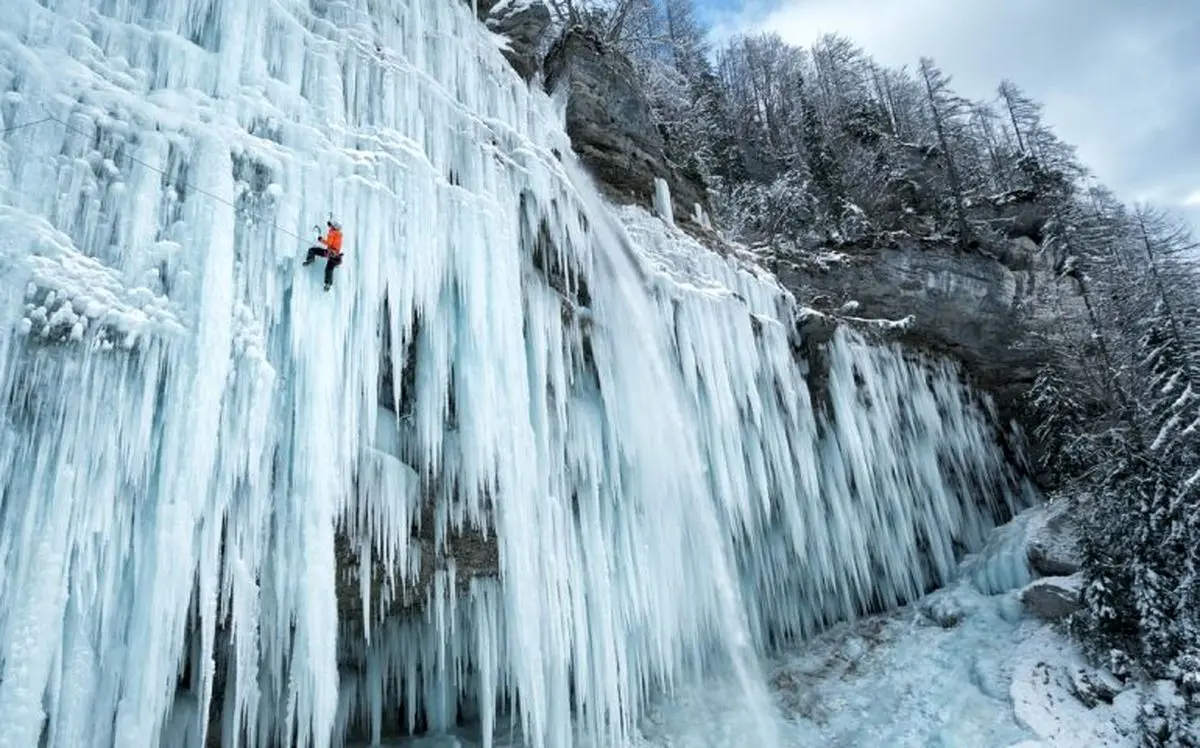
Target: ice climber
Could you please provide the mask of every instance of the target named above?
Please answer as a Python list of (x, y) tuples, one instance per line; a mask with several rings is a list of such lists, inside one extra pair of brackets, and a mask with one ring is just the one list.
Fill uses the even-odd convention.
[(334, 269), (342, 263), (342, 235), (341, 224), (331, 218), (327, 223), (327, 231), (325, 235), (318, 238), (318, 243), (322, 245), (310, 247), (303, 265), (307, 266), (313, 262), (318, 255), (327, 258), (324, 274), (324, 290), (328, 291), (332, 285)]

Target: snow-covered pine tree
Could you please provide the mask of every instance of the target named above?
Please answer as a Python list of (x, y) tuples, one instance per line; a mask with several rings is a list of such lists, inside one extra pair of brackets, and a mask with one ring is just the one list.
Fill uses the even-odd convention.
[(970, 234), (966, 212), (963, 182), (959, 174), (952, 134), (967, 107), (967, 103), (960, 97), (954, 94), (950, 86), (951, 79), (929, 58), (921, 58), (919, 68), (920, 75), (925, 88), (927, 105), (929, 109), (940, 152), (944, 160), (951, 195), (954, 205), (954, 218), (957, 229), (957, 241), (960, 247), (965, 248), (970, 238)]
[[(1093, 227), (1106, 226), (1079, 244), (1080, 267), (1086, 267), (1098, 338), (1104, 342), (1113, 388), (1120, 397), (1107, 403), (1110, 417), (1092, 425), (1087, 435), (1097, 454), (1083, 474), (1090, 498), (1082, 507), (1086, 610), (1076, 618), (1076, 629), (1099, 655), (1113, 649), (1128, 652), (1145, 671), (1156, 677), (1189, 680), (1196, 669), (1190, 667), (1200, 649), (1197, 568), (1200, 557), (1195, 541), (1200, 510), (1200, 456), (1195, 430), (1200, 426), (1200, 404), (1196, 395), (1197, 348), (1192, 329), (1177, 310), (1197, 308), (1200, 275), (1182, 262), (1167, 269), (1166, 258), (1184, 255), (1193, 245), (1185, 229), (1161, 215), (1140, 209), (1130, 214), (1105, 195), (1092, 195)], [(1079, 215), (1086, 215), (1088, 207), (1080, 203)]]

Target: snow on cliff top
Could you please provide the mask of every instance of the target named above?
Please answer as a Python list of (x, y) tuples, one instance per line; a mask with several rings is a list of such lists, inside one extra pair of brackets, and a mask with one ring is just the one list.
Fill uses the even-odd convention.
[[(87, 329), (100, 326), (103, 331), (102, 345), (132, 347), (141, 336), (152, 333), (173, 334), (183, 332), (183, 327), (172, 312), (166, 297), (147, 286), (127, 287), (116, 270), (80, 252), (66, 235), (42, 219), (12, 207), (0, 205), (0, 266), (8, 273), (27, 274), (24, 315), (18, 327), (24, 333), (56, 340), (80, 340)], [(147, 281), (157, 277), (156, 269), (147, 268)], [(164, 246), (164, 255), (170, 251)]]

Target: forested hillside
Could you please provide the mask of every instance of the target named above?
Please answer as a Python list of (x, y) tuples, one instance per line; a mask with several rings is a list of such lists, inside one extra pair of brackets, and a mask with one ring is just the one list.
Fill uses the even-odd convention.
[[(905, 239), (915, 246), (952, 245), (964, 259), (973, 254), (1001, 257), (1020, 239), (1053, 269), (1052, 299), (1060, 299), (1062, 312), (1026, 334), (1040, 338), (1048, 351), (1027, 394), (1025, 425), (1049, 495), (1073, 502), (1084, 529), (1086, 609), (1073, 620), (1074, 629), (1097, 657), (1146, 676), (1173, 680), (1194, 707), (1200, 688), (1200, 355), (1200, 276), (1196, 243), (1181, 220), (1152, 206), (1127, 206), (1096, 180), (1046, 122), (1038, 105), (1013, 81), (1000, 81), (990, 101), (971, 101), (955, 92), (950, 72), (923, 58), (910, 69), (887, 69), (847, 39), (829, 35), (802, 49), (765, 34), (711, 46), (689, 0), (557, 1), (554, 5), (563, 27), (579, 26), (632, 61), (675, 165), (706, 182), (716, 224), (731, 237), (761, 248), (768, 267)], [(1146, 716), (1151, 740), (1170, 741), (1187, 711)]]

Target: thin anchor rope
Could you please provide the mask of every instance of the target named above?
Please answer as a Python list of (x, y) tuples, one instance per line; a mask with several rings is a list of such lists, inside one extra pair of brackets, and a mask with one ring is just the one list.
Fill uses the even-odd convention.
[[(193, 191), (232, 208), (238, 213), (257, 223), (268, 226), (288, 236), (303, 242), (311, 242), (311, 240), (281, 226), (273, 220), (263, 215), (253, 213), (220, 196), (185, 180), (176, 183), (187, 187)], [(48, 122), (56, 122), (67, 130), (91, 139), (95, 135), (72, 125), (53, 115), (49, 115), (40, 119), (8, 127), (0, 131), (0, 136)], [(159, 174), (171, 178), (170, 173), (132, 155), (125, 153), (123, 158)]]

